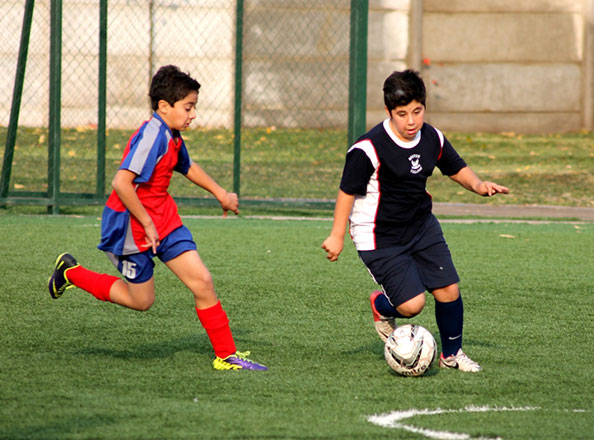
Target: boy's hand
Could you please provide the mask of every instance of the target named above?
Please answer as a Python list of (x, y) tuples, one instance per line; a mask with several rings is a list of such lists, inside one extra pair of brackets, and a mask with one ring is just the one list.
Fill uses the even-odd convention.
[(507, 187), (488, 181), (482, 181), (469, 166), (465, 166), (456, 174), (449, 176), (451, 179), (461, 185), (468, 190), (480, 195), (487, 197), (490, 197), (498, 193), (506, 194), (510, 193)]
[(153, 253), (156, 254), (157, 252), (157, 248), (160, 244), (158, 233), (152, 221), (149, 226), (145, 226), (145, 238), (146, 244), (142, 246), (148, 248), (152, 248)]
[(508, 194), (510, 190), (506, 187), (489, 181), (483, 181), (479, 186), (477, 193), (478, 193), (484, 196), (489, 197), (498, 193)]
[(237, 216), (239, 213), (239, 204), (238, 197), (236, 193), (232, 193), (226, 192), (225, 196), (219, 201), (223, 210), (223, 217), (227, 217), (228, 211), (233, 211)]
[(321, 248), (327, 252), (327, 259), (332, 262), (337, 261), (339, 256), (343, 249), (344, 244), (344, 240), (330, 235), (322, 244)]

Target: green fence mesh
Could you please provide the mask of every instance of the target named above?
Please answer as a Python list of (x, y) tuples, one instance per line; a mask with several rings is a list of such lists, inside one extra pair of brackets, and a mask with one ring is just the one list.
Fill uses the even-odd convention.
[[(110, 0), (107, 4), (107, 44), (105, 169), (97, 168), (97, 145), (100, 12), (99, 1), (61, 0), (62, 12), (60, 194), (94, 193), (98, 174), (104, 174), (109, 185), (129, 136), (151, 114), (147, 94), (150, 77), (163, 64), (174, 64), (198, 79), (201, 85), (196, 122), (184, 135), (192, 157), (227, 189), (233, 188), (234, 139), (241, 139), (240, 191), (244, 199), (332, 199), (335, 195), (347, 140), (351, 0)], [(48, 142), (51, 0), (35, 0), (16, 141), (8, 185), (10, 197), (42, 195), (48, 188)], [(6, 0), (0, 6), (0, 23), (4, 37), (0, 68), (6, 85), (0, 89), (0, 152), (4, 156), (26, 1)], [(187, 183), (181, 177), (174, 180), (171, 191), (175, 197), (205, 197), (204, 193)], [(241, 118), (241, 132), (233, 132), (238, 114)], [(243, 33), (236, 34), (238, 18), (243, 25)]]

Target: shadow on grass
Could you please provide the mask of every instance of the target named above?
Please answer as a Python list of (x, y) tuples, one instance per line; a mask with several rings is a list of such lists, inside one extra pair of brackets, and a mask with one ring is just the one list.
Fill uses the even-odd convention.
[[(32, 439), (69, 438), (77, 433), (118, 423), (118, 419), (108, 416), (95, 415), (95, 416), (81, 416), (61, 418), (59, 423), (38, 424), (38, 425), (14, 427), (10, 429), (6, 429), (0, 428), (0, 438), (5, 439)], [(24, 420), (23, 423), (28, 423)]]
[[(213, 349), (207, 336), (206, 333), (197, 333), (180, 338), (140, 344), (124, 349), (117, 349), (104, 346), (100, 346), (86, 347), (73, 352), (74, 355), (112, 357), (110, 358), (129, 360), (137, 359), (141, 360), (152, 359), (164, 359), (173, 357), (181, 353), (202, 354), (213, 355)], [(255, 345), (261, 346), (270, 344), (254, 340), (248, 336), (253, 331), (242, 329), (238, 330), (233, 330), (234, 338), (239, 350), (242, 351), (240, 346)]]
[(90, 356), (106, 356), (118, 359), (163, 359), (171, 357), (178, 353), (185, 352), (205, 354), (212, 353), (212, 348), (205, 334), (196, 334), (172, 340), (141, 344), (123, 350), (110, 348), (102, 346), (88, 347), (72, 352), (77, 355)]

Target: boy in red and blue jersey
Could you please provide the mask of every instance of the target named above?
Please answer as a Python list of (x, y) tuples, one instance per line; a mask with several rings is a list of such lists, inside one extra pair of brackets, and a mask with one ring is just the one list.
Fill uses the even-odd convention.
[(385, 80), (383, 89), (385, 108), (388, 117), (365, 134), (348, 150), (334, 213), (334, 221), (330, 236), (321, 244), (330, 261), (336, 261), (343, 249), (347, 223), (350, 227), (350, 234), (361, 259), (374, 279), (383, 289), (370, 294), (370, 300), (375, 329), (384, 342), (396, 327), (396, 318), (412, 318), (422, 311), (425, 305), (425, 291), (429, 291), (435, 298), (435, 316), (440, 335), (442, 350), (439, 363), (441, 367), (458, 369), (467, 372), (479, 372), (481, 366), (462, 351), (463, 305), (458, 285), (459, 278), (438, 221), (432, 213), (432, 199), (426, 188), (427, 180), (436, 168), (466, 189), (483, 196), (492, 196), (498, 193), (508, 193), (508, 188), (479, 178), (458, 154), (441, 131), (424, 122), (426, 91), (423, 81), (416, 71), (406, 70), (401, 72), (394, 72)]
[(76, 286), (90, 293), (98, 299), (141, 311), (148, 310), (155, 301), (155, 289), (153, 273), (154, 257), (158, 257), (193, 293), (197, 315), (208, 335), (215, 353), (214, 368), (221, 370), (268, 370), (265, 366), (248, 359), (249, 352), (237, 352), (229, 324), (229, 320), (216, 294), (210, 273), (200, 258), (191, 233), (183, 224), (174, 201), (168, 190), (174, 170), (217, 197), (225, 217), (229, 211), (239, 214), (237, 195), (224, 190), (197, 164), (191, 160), (181, 134), (196, 117), (196, 107), (200, 83), (174, 66), (168, 65), (160, 68), (152, 79), (149, 94), (154, 115), (132, 135), (124, 152), (122, 162), (112, 182), (113, 190), (106, 203), (102, 217), (100, 249), (104, 251), (127, 281), (111, 275), (94, 272), (83, 267), (67, 252), (58, 256), (48, 285), (50, 294), (54, 299), (60, 298), (66, 289)]

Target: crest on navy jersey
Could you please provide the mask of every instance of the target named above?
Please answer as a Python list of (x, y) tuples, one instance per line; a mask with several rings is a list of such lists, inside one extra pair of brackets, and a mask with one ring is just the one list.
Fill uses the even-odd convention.
[(420, 155), (418, 154), (412, 154), (412, 155), (408, 157), (408, 159), (411, 163), (411, 168), (410, 172), (413, 174), (417, 174), (422, 170), (422, 166), (420, 164)]

